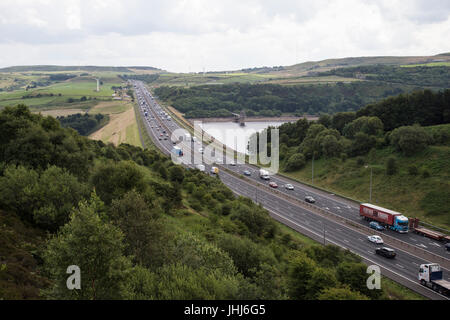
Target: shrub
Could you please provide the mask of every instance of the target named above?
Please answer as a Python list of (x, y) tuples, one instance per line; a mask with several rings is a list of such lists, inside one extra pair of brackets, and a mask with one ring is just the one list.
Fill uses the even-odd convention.
[(397, 162), (395, 158), (393, 157), (389, 157), (386, 164), (386, 174), (388, 175), (392, 175), (396, 174), (398, 170), (397, 166)]

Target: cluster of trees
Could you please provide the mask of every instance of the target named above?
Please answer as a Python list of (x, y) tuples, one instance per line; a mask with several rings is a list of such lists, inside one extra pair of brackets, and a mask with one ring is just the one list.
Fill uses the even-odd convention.
[(142, 81), (149, 83), (155, 82), (155, 81), (159, 79), (160, 75), (158, 74), (124, 74), (119, 76), (122, 80), (127, 81), (127, 80), (132, 79)]
[(62, 127), (67, 128), (71, 128), (77, 131), (80, 135), (87, 136), (91, 133), (97, 130), (102, 125), (106, 123), (107, 119), (103, 114), (97, 114), (93, 115), (86, 113), (84, 114), (78, 113), (73, 115), (63, 116), (58, 116), (57, 119), (61, 124)]
[(63, 81), (71, 79), (76, 77), (76, 75), (72, 74), (61, 74), (55, 73), (57, 74), (50, 74), (49, 76), (49, 80), (54, 81)]
[(340, 68), (318, 74), (321, 76), (327, 76), (334, 75), (343, 77), (352, 78), (358, 74), (363, 75), (367, 80), (380, 81), (394, 83), (400, 83), (425, 87), (450, 88), (450, 67), (444, 66), (428, 67), (424, 66), (410, 67), (406, 67), (382, 65), (372, 65), (366, 66)]
[(333, 113), (345, 111), (357, 111), (363, 106), (389, 96), (404, 92), (409, 89), (403, 85), (389, 84), (378, 82), (355, 82), (347, 84), (341, 83), (336, 84), (284, 86), (273, 84), (247, 84), (237, 83), (225, 85), (211, 86), (205, 85), (186, 88), (162, 86), (155, 89), (156, 96), (169, 103), (180, 111), (185, 113), (186, 118), (232, 116), (230, 112), (237, 113), (244, 109), (248, 115), (277, 116), (283, 113), (292, 113), (300, 115), (307, 114)]
[(396, 97), (389, 98), (377, 103), (368, 105), (360, 110), (356, 114), (358, 117), (363, 116), (375, 116), (381, 119), (385, 126), (385, 130), (389, 131), (401, 126), (407, 126), (417, 123), (423, 126), (429, 126), (450, 123), (450, 88), (436, 92), (429, 90), (423, 90), (416, 91), (410, 94), (402, 94)]
[[(373, 148), (382, 148), (390, 145), (406, 156), (410, 156), (432, 144), (444, 144), (448, 142), (450, 134), (444, 130), (437, 131), (433, 134), (429, 134), (422, 126), (450, 123), (450, 118), (446, 116), (450, 111), (450, 90), (435, 93), (428, 90), (411, 93), (411, 95), (401, 95), (395, 98), (390, 98), (374, 105), (370, 105), (357, 112), (344, 112), (333, 115), (322, 114), (316, 124), (303, 119), (295, 123), (286, 123), (279, 127), (280, 133), (280, 158), (286, 171), (295, 171), (300, 169), (305, 165), (305, 161), (313, 158), (317, 159), (321, 157), (346, 159), (367, 154)], [(396, 171), (392, 161), (388, 165), (388, 172), (393, 175)]]
[[(278, 228), (265, 210), (248, 199), (235, 196), (220, 180), (196, 170), (188, 170), (174, 164), (166, 157), (157, 152), (123, 144), (117, 147), (88, 139), (79, 135), (75, 131), (62, 128), (55, 118), (32, 114), (25, 105), (4, 108), (0, 115), (0, 202), (1, 207), (37, 229), (50, 233), (42, 248), (32, 253), (38, 262), (40, 274), (49, 279), (42, 291), (42, 298), (63, 299), (375, 299), (384, 297), (382, 291), (366, 289), (366, 269), (357, 256), (333, 246), (306, 246)], [(81, 290), (67, 290), (68, 265), (77, 265), (81, 272)]]

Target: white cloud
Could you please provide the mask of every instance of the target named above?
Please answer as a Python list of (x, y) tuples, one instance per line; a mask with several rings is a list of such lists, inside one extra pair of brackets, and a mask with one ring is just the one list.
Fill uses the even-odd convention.
[(288, 65), (309, 60), (317, 60), (350, 56), (399, 55), (427, 55), (450, 51), (450, 1), (444, 0), (350, 0), (342, 1), (320, 0), (313, 1), (299, 0), (266, 1), (250, 0), (246, 1), (232, 0), (169, 0), (165, 1), (123, 0), (74, 0), (66, 1), (44, 0), (1, 0), (0, 5), (0, 66), (31, 64), (56, 64), (75, 65), (79, 64), (116, 65), (150, 65), (173, 71), (227, 70), (259, 66)]

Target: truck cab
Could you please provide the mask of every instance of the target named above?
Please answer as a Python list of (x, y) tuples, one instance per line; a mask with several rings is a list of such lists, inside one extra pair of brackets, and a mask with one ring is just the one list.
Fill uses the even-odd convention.
[(450, 282), (443, 279), (443, 272), (439, 264), (435, 263), (430, 264), (424, 264), (420, 265), (418, 279), (421, 284), (430, 288), (435, 291), (445, 295), (449, 296), (450, 290)]
[(395, 217), (393, 226), (391, 226), (391, 230), (392, 229), (395, 231), (402, 233), (407, 233), (408, 231), (409, 226), (409, 222), (408, 218), (402, 215)]

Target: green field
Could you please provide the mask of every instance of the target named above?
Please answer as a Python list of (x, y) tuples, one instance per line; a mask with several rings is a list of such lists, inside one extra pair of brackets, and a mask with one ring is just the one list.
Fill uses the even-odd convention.
[[(123, 81), (117, 77), (118, 73), (106, 72), (93, 74), (87, 76), (78, 76), (69, 80), (56, 82), (54, 80), (50, 85), (44, 86), (39, 86), (25, 90), (32, 80), (41, 83), (47, 83), (49, 74), (39, 75), (29, 73), (11, 74), (0, 74), (0, 87), (4, 88), (8, 87), (16, 90), (0, 91), (0, 108), (6, 106), (12, 106), (23, 103), (31, 107), (32, 110), (42, 110), (72, 108), (77, 108), (86, 110), (96, 105), (99, 100), (111, 100), (114, 92), (110, 87), (123, 85)], [(100, 87), (99, 93), (96, 90), (96, 79), (98, 76), (103, 83)], [(11, 83), (16, 83), (17, 87), (11, 87)]]
[(405, 68), (412, 67), (436, 67), (445, 66), (450, 67), (450, 62), (435, 62), (431, 63), (420, 64), (406, 65), (401, 65), (401, 67), (407, 67)]

